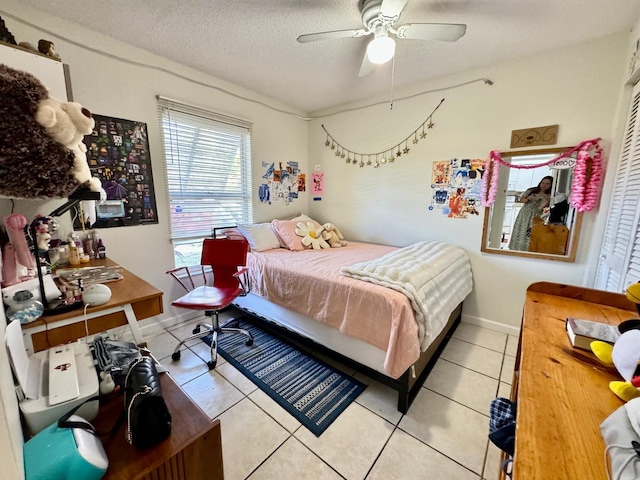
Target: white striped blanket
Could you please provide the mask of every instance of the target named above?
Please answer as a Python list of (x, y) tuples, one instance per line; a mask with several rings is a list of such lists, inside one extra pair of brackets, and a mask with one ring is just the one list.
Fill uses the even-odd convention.
[(441, 242), (419, 242), (412, 245), (396, 250), (376, 259), (351, 265), (340, 269), (343, 275), (391, 288), (406, 295), (411, 302), (419, 329), (419, 339), (423, 352), (446, 323), (453, 309), (472, 291), (472, 278), (470, 262), (467, 255), (461, 248)]

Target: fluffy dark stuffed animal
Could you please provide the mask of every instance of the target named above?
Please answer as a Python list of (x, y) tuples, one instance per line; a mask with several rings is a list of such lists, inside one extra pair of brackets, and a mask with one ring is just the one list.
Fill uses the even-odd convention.
[(66, 148), (48, 135), (44, 128), (37, 123), (34, 117), (40, 102), (50, 97), (48, 90), (37, 78), (26, 72), (13, 69), (0, 63), (0, 194), (7, 196), (25, 198), (66, 197), (80, 187), (73, 175), (74, 161), (74, 152)]

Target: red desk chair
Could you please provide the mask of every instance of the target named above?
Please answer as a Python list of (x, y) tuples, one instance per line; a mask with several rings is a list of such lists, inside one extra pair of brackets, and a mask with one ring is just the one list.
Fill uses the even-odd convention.
[(246, 274), (248, 270), (245, 266), (248, 247), (247, 240), (219, 238), (217, 239), (204, 239), (200, 267), (182, 267), (168, 272), (187, 290), (187, 294), (172, 302), (173, 306), (190, 309), (205, 311), (205, 315), (212, 318), (211, 324), (201, 322), (196, 325), (191, 336), (179, 342), (172, 355), (172, 359), (176, 361), (180, 359), (181, 354), (180, 349), (183, 344), (194, 339), (199, 339), (211, 334), (210, 359), (207, 363), (210, 370), (216, 367), (217, 359), (217, 339), (219, 334), (226, 333), (238, 333), (247, 336), (246, 346), (253, 345), (253, 337), (247, 330), (226, 326), (238, 320), (232, 318), (220, 326), (218, 316), (220, 311), (230, 305), (235, 298), (246, 295), (249, 291)]

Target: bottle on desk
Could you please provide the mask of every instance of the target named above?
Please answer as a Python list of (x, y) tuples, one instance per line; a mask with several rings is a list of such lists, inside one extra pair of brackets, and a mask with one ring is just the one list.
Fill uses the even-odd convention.
[(69, 244), (69, 251), (68, 260), (70, 265), (72, 266), (76, 266), (80, 264), (81, 260), (80, 251), (78, 247), (73, 244)]
[(93, 239), (91, 235), (89, 235), (84, 239), (83, 243), (84, 253), (90, 257), (88, 258), (95, 258), (94, 246)]
[(97, 251), (97, 257), (101, 259), (107, 258), (106, 257), (106, 248), (104, 244), (102, 239), (100, 238), (98, 241), (96, 249)]
[(69, 239), (69, 243), (70, 245), (73, 244), (77, 247), (79, 248), (82, 247), (82, 242), (76, 232), (74, 232), (70, 235)]

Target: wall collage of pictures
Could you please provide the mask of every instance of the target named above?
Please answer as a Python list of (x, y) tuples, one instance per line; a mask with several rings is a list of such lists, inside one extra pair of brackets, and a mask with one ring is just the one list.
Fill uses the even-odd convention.
[[(87, 148), (87, 160), (93, 176), (99, 178), (107, 195), (107, 203), (98, 207), (97, 220), (93, 227), (100, 228), (134, 225), (154, 224), (158, 222), (146, 123), (93, 114), (95, 125), (93, 133), (84, 137), (84, 142)], [(78, 227), (78, 219), (73, 226)]]

